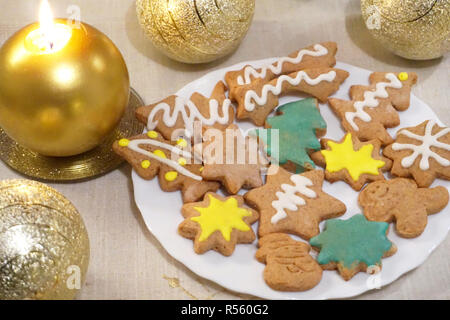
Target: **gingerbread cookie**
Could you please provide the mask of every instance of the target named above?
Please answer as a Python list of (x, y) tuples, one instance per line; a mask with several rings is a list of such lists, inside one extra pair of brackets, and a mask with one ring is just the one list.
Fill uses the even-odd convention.
[(237, 119), (245, 119), (249, 118), (255, 124), (259, 126), (263, 125), (266, 118), (279, 104), (279, 97), (292, 92), (300, 92), (307, 93), (317, 98), (322, 101), (326, 101), (328, 97), (338, 90), (342, 82), (348, 77), (349, 73), (343, 70), (325, 67), (318, 67), (320, 68), (307, 69), (292, 73), (287, 75), (283, 75), (268, 82), (258, 79), (246, 86), (236, 88), (235, 98), (238, 104), (237, 111)]
[(441, 178), (446, 180), (450, 180), (450, 128), (446, 127), (441, 127), (433, 120), (427, 120), (417, 126), (402, 129), (397, 132), (397, 137), (394, 143), (386, 147), (383, 151), (384, 155), (392, 159), (394, 162), (391, 173), (397, 176), (404, 177), (413, 177), (419, 187), (427, 187), (431, 185), (435, 178)]
[(320, 251), (317, 260), (324, 270), (332, 270), (337, 269), (343, 279), (347, 281), (360, 271), (372, 274), (380, 271), (382, 266), (381, 259), (392, 255), (397, 251), (396, 247), (387, 237), (389, 224), (384, 222), (375, 222), (369, 221), (361, 214), (357, 214), (347, 220), (337, 219), (328, 220), (322, 233), (310, 240), (311, 246)]
[[(267, 118), (265, 126), (269, 129), (257, 129), (250, 133), (257, 135), (262, 142), (269, 157), (287, 170), (298, 173), (314, 168), (315, 166), (309, 155), (311, 152), (320, 150), (320, 145), (318, 138), (326, 133), (326, 124), (319, 111), (317, 100), (313, 98), (308, 98), (286, 104), (278, 108), (276, 117)], [(277, 133), (278, 139), (273, 139), (274, 133)]]
[(194, 249), (197, 254), (202, 254), (210, 250), (214, 250), (226, 256), (230, 256), (234, 251), (236, 244), (241, 243), (252, 243), (256, 237), (250, 225), (258, 220), (259, 215), (256, 211), (250, 208), (244, 207), (244, 199), (240, 196), (223, 197), (209, 191), (205, 196), (203, 201), (194, 203), (189, 203), (182, 206), (182, 213), (185, 219), (179, 226), (178, 230), (179, 234), (186, 238), (194, 240)]
[(313, 257), (310, 256), (310, 246), (303, 242), (293, 240), (290, 236), (280, 233), (273, 233), (260, 238), (258, 244), (259, 248), (255, 256), (258, 261), (266, 264), (264, 272), (264, 279), (271, 289), (282, 291), (305, 291), (313, 288), (319, 283), (322, 277), (322, 269)]
[(409, 108), (411, 87), (417, 82), (417, 74), (411, 73), (402, 72), (397, 74), (393, 73), (375, 72), (369, 76), (370, 86), (355, 85), (350, 88), (350, 96), (352, 100), (348, 101), (334, 98), (329, 99), (330, 106), (339, 117), (345, 130), (351, 133), (362, 141), (378, 139), (385, 145), (392, 143), (392, 138), (389, 134), (386, 129), (397, 126), (400, 122), (398, 114), (396, 110), (403, 111)]
[(334, 182), (340, 180), (347, 182), (354, 190), (359, 191), (367, 182), (379, 180), (384, 180), (383, 172), (389, 170), (392, 164), (391, 160), (385, 158), (380, 155), (380, 141), (377, 139), (365, 142), (361, 142), (358, 138), (349, 133), (339, 142), (328, 139), (321, 139), (322, 150), (314, 153), (311, 156), (315, 163), (325, 168), (325, 177), (327, 181)]
[(298, 50), (286, 57), (278, 58), (273, 64), (264, 66), (261, 68), (255, 68), (251, 65), (247, 65), (240, 70), (227, 72), (225, 76), (225, 80), (230, 90), (230, 98), (233, 99), (236, 87), (248, 85), (256, 79), (261, 79), (267, 82), (282, 75), (288, 74), (305, 69), (320, 67), (321, 66), (330, 67), (334, 66), (336, 62), (335, 55), (337, 51), (337, 46), (335, 42), (325, 42), (318, 44), (312, 45), (300, 50)]
[(449, 194), (446, 188), (441, 186), (434, 188), (418, 188), (415, 182), (410, 179), (400, 178), (396, 178), (391, 180), (374, 182), (368, 185), (360, 194), (358, 200), (363, 209), (365, 215), (368, 219), (373, 221), (396, 222), (396, 230), (399, 235), (405, 238), (413, 238), (418, 236), (423, 233), (427, 224), (427, 215), (439, 212), (448, 204), (449, 198)]
[(206, 129), (204, 132), (203, 138), (206, 142), (202, 144), (200, 149), (196, 144), (196, 152), (202, 154), (204, 163), (204, 168), (202, 172), (202, 177), (207, 180), (221, 181), (229, 193), (236, 194), (241, 188), (252, 189), (250, 188), (260, 187), (263, 183), (261, 176), (261, 165), (257, 155), (258, 146), (255, 141), (253, 150), (251, 150), (249, 138), (243, 136), (238, 126), (232, 123), (226, 130), (222, 131)]
[(308, 171), (302, 174), (293, 174), (280, 167), (272, 165), (269, 169), (266, 184), (262, 187), (251, 190), (244, 195), (246, 202), (259, 210), (261, 217), (259, 227), (259, 236), (262, 237), (270, 233), (289, 233), (297, 235), (305, 239), (309, 239), (319, 233), (319, 224), (322, 220), (337, 217), (343, 214), (346, 210), (346, 206), (340, 201), (322, 191), (322, 187), (324, 176), (323, 170)]
[(127, 139), (122, 139), (113, 143), (113, 150), (130, 164), (140, 177), (147, 180), (153, 179), (157, 175), (159, 175), (159, 182), (162, 190), (169, 192), (181, 189), (184, 202), (192, 202), (202, 198), (205, 193), (209, 191), (216, 191), (220, 186), (218, 182), (205, 181), (201, 176), (202, 166), (201, 162), (196, 164), (191, 153), (180, 148), (185, 145), (186, 141), (180, 140), (176, 143), (171, 144), (155, 131), (149, 131), (148, 133)]
[(199, 122), (204, 125), (211, 126), (219, 129), (223, 129), (234, 121), (234, 110), (229, 99), (225, 97), (226, 88), (223, 82), (219, 81), (216, 85), (211, 95), (211, 98), (207, 98), (199, 93), (195, 92), (188, 101), (180, 97), (173, 95), (157, 103), (147, 106), (140, 107), (136, 111), (136, 118), (147, 125), (148, 130), (157, 130), (168, 140), (172, 140), (176, 137), (183, 136), (191, 137), (194, 132), (194, 126), (195, 122)]

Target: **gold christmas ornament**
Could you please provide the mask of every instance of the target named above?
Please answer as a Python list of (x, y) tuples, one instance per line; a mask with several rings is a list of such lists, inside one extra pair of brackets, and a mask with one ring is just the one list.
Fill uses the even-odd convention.
[(237, 48), (245, 35), (253, 19), (255, 0), (136, 0), (138, 19), (144, 31), (158, 49), (171, 58), (186, 63), (205, 63), (218, 59), (231, 53)]
[(363, 17), (367, 27), (372, 35), (376, 39), (386, 48), (396, 54), (405, 58), (417, 60), (422, 60), (438, 58), (450, 50), (450, 1), (446, 0), (361, 0), (361, 8)]
[(73, 205), (57, 191), (43, 184), (28, 180), (8, 180), (0, 182), (0, 300), (7, 299), (73, 299), (84, 282), (89, 262), (89, 255), (90, 251), (88, 235), (81, 217)]
[(110, 39), (104, 34), (86, 23), (80, 23), (78, 27), (72, 27), (72, 21), (64, 19), (52, 19), (53, 25), (52, 34), (55, 40), (47, 47), (42, 34), (42, 24), (36, 23), (24, 27), (7, 40), (0, 49), (0, 125), (10, 137), (25, 147), (43, 155), (60, 157), (80, 154), (97, 146), (112, 132), (119, 122), (127, 105), (130, 91), (128, 71), (122, 55)]

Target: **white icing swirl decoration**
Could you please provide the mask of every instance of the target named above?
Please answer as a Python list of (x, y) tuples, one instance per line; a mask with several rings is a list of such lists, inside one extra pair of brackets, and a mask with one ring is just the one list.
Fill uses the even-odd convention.
[(421, 157), (419, 168), (424, 171), (430, 168), (429, 159), (432, 158), (438, 162), (441, 165), (445, 167), (450, 166), (450, 160), (444, 158), (431, 150), (431, 146), (445, 150), (450, 151), (450, 145), (442, 142), (438, 141), (439, 138), (449, 133), (450, 133), (450, 128), (445, 128), (434, 135), (432, 135), (432, 130), (436, 123), (432, 120), (429, 120), (426, 126), (425, 131), (423, 136), (415, 134), (405, 129), (400, 131), (398, 134), (403, 135), (416, 140), (422, 142), (420, 145), (395, 143), (391, 146), (394, 151), (405, 150), (409, 150), (413, 151), (411, 155), (403, 158), (401, 162), (402, 167), (407, 168), (411, 167), (419, 156)]
[(402, 84), (395, 74), (391, 73), (387, 73), (385, 77), (390, 82), (380, 82), (376, 84), (376, 91), (369, 91), (364, 92), (364, 101), (358, 101), (354, 103), (355, 112), (349, 112), (351, 111), (345, 113), (345, 118), (355, 131), (359, 131), (359, 127), (355, 123), (355, 118), (358, 118), (365, 122), (370, 122), (372, 119), (370, 115), (364, 110), (365, 107), (374, 108), (379, 107), (379, 102), (376, 98), (388, 98), (389, 94), (386, 90), (388, 87), (397, 89), (402, 88)]
[(277, 60), (275, 64), (268, 65), (263, 67), (259, 71), (251, 66), (245, 67), (244, 72), (244, 77), (240, 76), (237, 77), (237, 81), (238, 85), (248, 84), (252, 82), (251, 76), (254, 78), (265, 78), (268, 70), (270, 70), (273, 74), (278, 75), (282, 73), (284, 63), (289, 63), (296, 64), (300, 63), (303, 59), (305, 55), (307, 55), (315, 57), (324, 56), (328, 54), (327, 48), (319, 44), (315, 44), (313, 48), (315, 51), (304, 49), (299, 51), (296, 57), (283, 57)]
[(245, 97), (245, 109), (249, 112), (253, 111), (257, 105), (261, 106), (267, 104), (268, 96), (269, 92), (277, 96), (281, 94), (283, 82), (287, 82), (294, 86), (299, 85), (303, 81), (312, 86), (316, 85), (323, 81), (331, 82), (335, 80), (336, 76), (336, 71), (330, 71), (326, 73), (320, 75), (316, 78), (312, 79), (307, 73), (303, 71), (299, 71), (294, 78), (287, 75), (283, 75), (278, 78), (275, 86), (268, 84), (264, 85), (261, 92), (260, 96), (256, 91), (252, 90), (247, 91)]
[(295, 194), (299, 193), (307, 197), (312, 198), (316, 198), (317, 194), (312, 190), (307, 187), (314, 186), (311, 180), (303, 176), (299, 175), (292, 175), (290, 179), (295, 185), (286, 184), (282, 184), (280, 188), (284, 191), (275, 192), (278, 199), (272, 202), (272, 207), (276, 210), (276, 214), (272, 216), (271, 221), (272, 224), (276, 224), (281, 220), (287, 217), (286, 209), (293, 211), (298, 209), (298, 207), (306, 204), (305, 200), (301, 197)]
[(140, 145), (152, 145), (164, 149), (168, 150), (178, 155), (180, 155), (186, 158), (191, 159), (192, 157), (191, 153), (182, 150), (178, 148), (171, 145), (154, 140), (148, 139), (135, 139), (137, 140), (132, 140), (128, 143), (127, 147), (132, 150), (148, 157), (156, 160), (169, 166), (177, 171), (182, 174), (190, 178), (200, 181), (202, 180), (202, 177), (194, 174), (185, 168), (176, 161), (161, 157), (153, 153), (141, 148)]
[[(159, 111), (163, 111), (163, 121), (166, 126), (170, 127), (174, 126), (179, 116), (181, 115), (185, 125), (185, 131), (188, 136), (192, 136), (194, 123), (197, 120), (208, 126), (214, 125), (215, 123), (226, 124), (229, 122), (229, 110), (232, 102), (228, 99), (225, 99), (222, 105), (222, 115), (219, 115), (219, 102), (214, 99), (209, 99), (209, 118), (204, 117), (193, 102), (189, 100), (185, 103), (184, 98), (176, 97), (174, 109), (171, 115), (171, 107), (169, 104), (162, 102), (156, 105), (149, 114), (147, 126), (148, 130), (152, 130), (156, 128), (158, 121), (153, 120)], [(187, 112), (188, 109), (189, 115)]]

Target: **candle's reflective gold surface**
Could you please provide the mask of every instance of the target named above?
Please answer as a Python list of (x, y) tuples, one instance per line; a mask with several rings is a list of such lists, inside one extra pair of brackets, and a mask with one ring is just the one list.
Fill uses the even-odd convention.
[(123, 114), (129, 98), (129, 78), (127, 69), (121, 53), (107, 36), (85, 23), (81, 23), (79, 28), (72, 28), (67, 43), (62, 43), (66, 40), (68, 21), (63, 19), (55, 19), (57, 39), (50, 50), (39, 45), (38, 22), (23, 28), (6, 41), (0, 50), (0, 125), (10, 137), (22, 145), (41, 154), (49, 156), (68, 156), (80, 154), (97, 146), (112, 132), (119, 122)]
[(70, 202), (57, 191), (43, 184), (28, 180), (8, 180), (0, 182), (0, 299), (73, 299), (84, 282), (89, 262), (90, 249), (88, 235), (80, 214)]

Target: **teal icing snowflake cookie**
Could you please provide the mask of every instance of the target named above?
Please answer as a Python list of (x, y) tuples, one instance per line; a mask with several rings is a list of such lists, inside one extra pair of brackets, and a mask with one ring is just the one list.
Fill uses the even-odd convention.
[(381, 258), (393, 255), (396, 251), (396, 247), (387, 237), (389, 224), (385, 222), (378, 222), (368, 221), (363, 214), (357, 214), (347, 220), (335, 219), (326, 221), (325, 230), (314, 238), (310, 239), (311, 246), (320, 251), (317, 260), (324, 270), (330, 270), (337, 269), (341, 276), (347, 281), (351, 279), (355, 274), (361, 271), (371, 273), (375, 273), (381, 270)]

